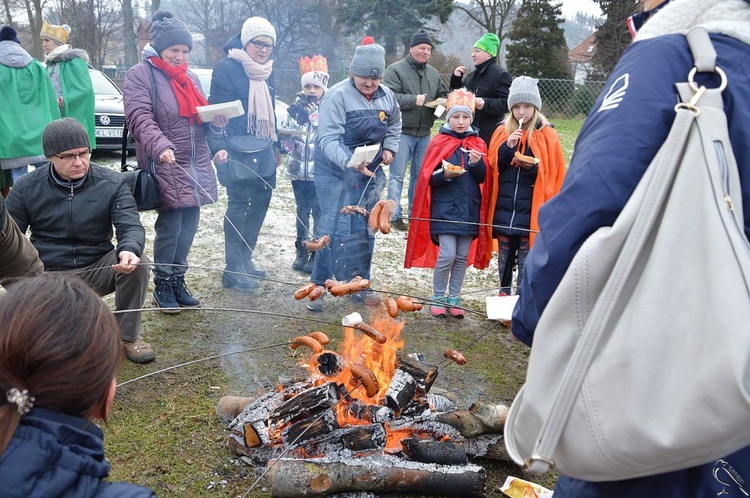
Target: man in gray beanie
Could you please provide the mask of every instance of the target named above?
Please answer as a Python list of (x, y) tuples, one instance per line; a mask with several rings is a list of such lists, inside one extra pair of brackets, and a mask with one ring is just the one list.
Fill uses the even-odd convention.
[[(149, 276), (148, 259), (142, 255), (145, 244), (145, 230), (141, 224), (133, 196), (119, 173), (90, 162), (91, 149), (87, 130), (75, 118), (63, 118), (49, 123), (43, 132), (42, 141), (44, 153), (50, 162), (19, 179), (7, 199), (7, 210), (23, 234), (30, 228), (30, 239), (37, 251), (46, 271), (52, 273), (74, 274), (86, 281), (100, 296), (115, 292), (115, 307), (117, 311), (138, 310), (142, 308), (146, 294)], [(143, 363), (155, 360), (155, 354), (149, 345), (140, 340), (140, 311), (117, 314), (126, 357), (133, 362)], [(112, 244), (113, 226), (116, 235), (117, 247)]]
[(425, 152), (430, 140), (431, 129), (436, 118), (435, 110), (424, 105), (438, 98), (446, 98), (448, 91), (446, 85), (442, 82), (438, 70), (428, 64), (434, 43), (425, 31), (420, 30), (412, 36), (409, 52), (405, 58), (390, 65), (385, 72), (384, 85), (394, 91), (402, 113), (402, 133), (399, 144), (399, 153), (390, 167), (387, 192), (388, 198), (396, 203), (396, 207), (391, 214), (391, 227), (400, 230), (408, 230), (408, 226), (402, 218), (401, 198), (407, 165), (410, 161), (408, 196), (408, 216), (410, 216), (414, 196), (414, 192)]

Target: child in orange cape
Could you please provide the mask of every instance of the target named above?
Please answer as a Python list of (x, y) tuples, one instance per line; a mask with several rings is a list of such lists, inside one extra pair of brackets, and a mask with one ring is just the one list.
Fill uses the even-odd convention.
[(483, 191), (484, 179), (492, 175), (485, 160), (487, 149), (476, 128), (471, 125), (475, 109), (475, 95), (464, 89), (452, 91), (447, 98), (446, 122), (440, 129), (439, 134), (432, 139), (426, 151), (416, 188), (407, 244), (404, 267), (435, 267), (430, 311), (433, 316), (444, 318), (448, 311), (454, 318), (463, 318), (465, 314), (459, 296), (467, 266), (472, 264), (478, 268), (486, 267), (486, 231), (480, 229), (481, 224), (486, 222), (489, 202)]
[[(497, 239), (499, 254), (500, 295), (511, 294), (513, 267), (517, 264), (519, 285), (523, 277), (525, 260), (538, 228), (538, 208), (559, 191), (566, 171), (563, 152), (557, 132), (540, 112), (542, 105), (536, 79), (525, 76), (514, 78), (509, 91), (508, 104), (510, 111), (503, 122), (493, 133), (489, 148), (489, 161), (496, 173), (489, 183), (490, 220), (485, 228), (486, 236)], [(492, 245), (488, 245), (486, 257), (491, 258)]]

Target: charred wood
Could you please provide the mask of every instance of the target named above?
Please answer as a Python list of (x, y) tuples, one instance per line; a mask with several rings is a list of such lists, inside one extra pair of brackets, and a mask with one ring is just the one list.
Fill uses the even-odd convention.
[(416, 382), (418, 388), (417, 393), (421, 395), (429, 392), (438, 374), (438, 367), (430, 365), (416, 359), (410, 357), (399, 355), (398, 358), (397, 368), (404, 371), (412, 376)]
[(276, 408), (268, 417), (269, 424), (272, 428), (279, 427), (305, 419), (310, 418), (330, 408), (337, 402), (339, 398), (336, 386), (332, 381), (319, 386), (305, 390)]
[(415, 394), (416, 388), (416, 381), (410, 374), (398, 368), (395, 372), (385, 396), (386, 405), (398, 414), (411, 402)]
[(484, 469), (476, 465), (446, 466), (405, 461), (387, 457), (369, 458), (357, 458), (346, 462), (323, 459), (315, 460), (301, 460), (283, 459), (274, 461), (269, 472), (271, 495), (277, 497), (324, 496), (345, 492), (362, 491), (378, 493), (392, 493), (473, 498), (485, 496), (486, 476)]
[(282, 441), (287, 446), (293, 447), (301, 444), (306, 441), (319, 439), (329, 434), (339, 428), (334, 411), (326, 411), (322, 416), (310, 417), (306, 419), (298, 421), (286, 427), (282, 431)]
[(382, 423), (391, 421), (395, 417), (393, 410), (385, 406), (364, 403), (358, 400), (354, 400), (345, 406), (344, 411), (345, 414), (357, 420), (374, 423)]
[(431, 463), (447, 465), (463, 465), (468, 463), (468, 458), (464, 449), (461, 445), (448, 441), (419, 440), (414, 438), (406, 438), (401, 441), (402, 446), (411, 460), (424, 463)]

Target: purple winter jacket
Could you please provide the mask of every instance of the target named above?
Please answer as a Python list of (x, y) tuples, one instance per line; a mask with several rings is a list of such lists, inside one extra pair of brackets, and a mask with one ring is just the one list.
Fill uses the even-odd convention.
[[(155, 171), (160, 190), (162, 210), (173, 210), (215, 202), (217, 195), (216, 178), (204, 132), (204, 125), (190, 123), (189, 119), (179, 116), (178, 104), (169, 80), (165, 74), (148, 62), (144, 60), (127, 71), (124, 83), (124, 102), (126, 123), (135, 140), (139, 168), (144, 169), (148, 167), (149, 158), (155, 159)], [(166, 148), (173, 148), (177, 164), (158, 163), (158, 157)], [(152, 81), (149, 72), (153, 72), (156, 91), (156, 111), (152, 111)], [(199, 91), (201, 87), (197, 76), (187, 71)]]

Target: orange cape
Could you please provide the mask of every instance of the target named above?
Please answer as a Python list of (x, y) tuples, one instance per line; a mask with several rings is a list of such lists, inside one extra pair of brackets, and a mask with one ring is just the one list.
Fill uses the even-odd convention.
[[(431, 189), (429, 183), (431, 177), (436, 168), (440, 167), (443, 159), (447, 159), (460, 147), (477, 150), (486, 154), (487, 150), (484, 141), (477, 136), (469, 136), (463, 139), (459, 139), (448, 134), (439, 134), (432, 139), (425, 153), (414, 196), (404, 264), (404, 268), (418, 267), (429, 268), (434, 268), (436, 262), (439, 249), (432, 241), (430, 231), (431, 201)], [(491, 239), (486, 237), (486, 231), (480, 226), (478, 237), (473, 241), (469, 252), (468, 265), (473, 265), (479, 269), (485, 268), (489, 261), (484, 256), (487, 250), (486, 246)], [(490, 177), (496, 177), (496, 169), (493, 171), (485, 158), (486, 171), (485, 180), (480, 186), (482, 196), (480, 216), (480, 223), (487, 223), (489, 200), (485, 190)]]
[[(533, 245), (535, 236), (539, 229), (538, 222), (538, 212), (541, 205), (560, 191), (566, 171), (564, 156), (557, 132), (550, 126), (546, 125), (534, 131), (530, 145), (533, 156), (539, 159), (537, 177), (533, 189), (530, 228), (530, 246)], [(504, 125), (500, 125), (493, 134), (489, 146), (488, 158), (495, 171), (498, 171), (498, 151), (500, 147), (508, 138), (508, 134)], [(489, 214), (491, 220), (487, 223), (492, 224), (496, 205), (499, 185), (499, 178), (496, 173), (492, 179), (489, 196), (490, 207)], [(518, 146), (518, 150), (526, 150), (526, 133)], [(492, 226), (485, 227), (488, 238), (492, 238)], [(487, 259), (492, 257), (492, 244), (487, 247)]]

